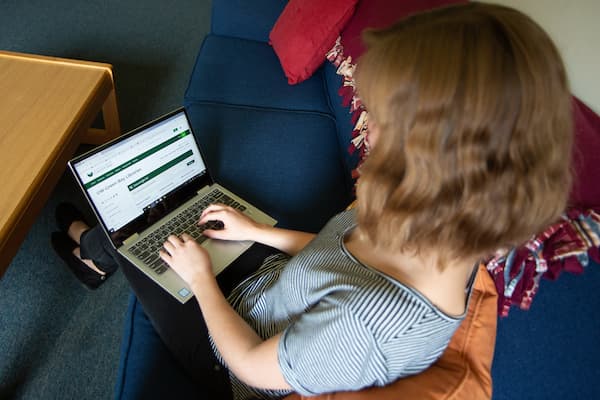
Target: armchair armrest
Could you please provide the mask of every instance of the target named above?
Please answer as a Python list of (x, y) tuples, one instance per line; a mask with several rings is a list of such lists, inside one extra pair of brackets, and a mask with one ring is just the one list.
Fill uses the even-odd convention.
[(270, 31), (287, 3), (287, 0), (213, 0), (212, 8), (211, 31), (215, 35), (228, 36), (258, 41), (267, 42)]

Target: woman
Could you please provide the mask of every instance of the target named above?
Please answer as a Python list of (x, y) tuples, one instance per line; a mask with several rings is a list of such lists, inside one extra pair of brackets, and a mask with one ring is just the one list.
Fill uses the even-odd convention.
[[(362, 169), (357, 191), (357, 209), (335, 216), (318, 235), (261, 226), (226, 206), (214, 205), (206, 209), (198, 223), (220, 219), (225, 229), (205, 232), (206, 236), (227, 240), (253, 240), (286, 253), (268, 257), (257, 271), (237, 286), (226, 300), (213, 275), (209, 256), (189, 235), (170, 236), (159, 255), (192, 287), (218, 358), (229, 369), (235, 398), (258, 396), (270, 399), (292, 391), (307, 395), (381, 385), (423, 371), (440, 357), (465, 314), (478, 260), (500, 247), (519, 244), (558, 218), (565, 206), (570, 182), (571, 126), (570, 94), (562, 61), (552, 41), (531, 19), (512, 9), (487, 4), (472, 3), (413, 16), (387, 29), (366, 33), (367, 52), (359, 61), (356, 76), (357, 89), (370, 113), (370, 154)], [(198, 339), (203, 328), (155, 299), (141, 300), (160, 335), (191, 374), (197, 372), (207, 352)], [(81, 241), (81, 256), (100, 264), (111, 264), (101, 251), (90, 252), (103, 235), (77, 221), (69, 226), (70, 238)], [(115, 254), (109, 255), (120, 264), (126, 263)], [(143, 280), (128, 272), (131, 282)]]

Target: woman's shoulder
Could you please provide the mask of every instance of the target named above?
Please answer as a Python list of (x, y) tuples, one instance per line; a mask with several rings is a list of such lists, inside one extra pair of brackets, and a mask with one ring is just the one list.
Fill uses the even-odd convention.
[(418, 325), (425, 321), (442, 325), (454, 325), (460, 323), (462, 316), (455, 317), (448, 315), (442, 311), (427, 298), (416, 290), (392, 278), (373, 272), (370, 277), (364, 280), (364, 284), (349, 290), (344, 306), (349, 308), (351, 312), (375, 328), (378, 324), (385, 325), (402, 326), (408, 329), (415, 329), (407, 322), (411, 321)]
[(343, 231), (356, 225), (356, 209), (350, 209), (341, 212), (332, 217), (326, 224), (320, 232), (323, 233), (333, 231)]

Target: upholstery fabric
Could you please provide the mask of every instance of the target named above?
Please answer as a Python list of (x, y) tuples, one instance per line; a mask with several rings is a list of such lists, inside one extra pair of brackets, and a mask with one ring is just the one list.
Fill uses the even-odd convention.
[[(221, 36), (209, 35), (204, 41), (199, 53), (185, 96), (186, 101), (207, 101), (232, 105), (259, 107), (274, 109), (314, 112), (330, 114), (329, 104), (324, 91), (323, 77), (320, 70), (313, 78), (293, 87), (287, 84), (278, 60), (271, 47), (265, 43)], [(238, 76), (239, 80), (231, 78)]]
[(332, 113), (335, 118), (337, 126), (339, 145), (346, 164), (346, 171), (352, 171), (358, 163), (359, 157), (358, 152), (351, 151), (350, 147), (351, 137), (353, 129), (352, 114), (349, 104), (345, 104), (342, 99), (338, 94), (340, 88), (343, 83), (343, 77), (336, 73), (336, 68), (331, 62), (326, 62), (322, 68), (331, 109)]
[(600, 116), (595, 113), (584, 103), (579, 99), (573, 96), (573, 108), (575, 131), (574, 149), (573, 158), (574, 180), (570, 200), (572, 205), (584, 208), (594, 208), (600, 211), (600, 185), (597, 184), (600, 177)]
[[(186, 397), (192, 395), (193, 398), (202, 398), (202, 389), (195, 385), (174, 358), (158, 336), (136, 297), (132, 293), (130, 297), (125, 320), (126, 324), (121, 347), (121, 359), (115, 391), (114, 398), (119, 400), (130, 399), (157, 399)], [(155, 382), (167, 382), (170, 384), (156, 385)]]
[(393, 0), (361, 0), (357, 6), (353, 16), (344, 29), (341, 34), (341, 41), (344, 47), (346, 55), (351, 57), (355, 60), (363, 53), (365, 49), (362, 41), (361, 34), (364, 29), (371, 28), (384, 28), (391, 25), (397, 21), (410, 15), (420, 12), (453, 4), (466, 3), (468, 0), (405, 0), (401, 1)]
[(473, 290), (467, 316), (453, 337), (443, 356), (431, 367), (422, 373), (408, 378), (401, 379), (385, 387), (365, 389), (357, 392), (342, 392), (310, 397), (305, 397), (295, 394), (287, 396), (284, 400), (388, 400), (401, 398), (427, 400), (467, 400), (490, 399), (492, 391), (491, 368), (495, 344), (497, 315), (496, 310), (497, 296), (493, 282), (484, 266), (480, 266)]
[(270, 32), (279, 16), (288, 2), (288, 0), (216, 0), (212, 2), (211, 27), (211, 34), (258, 41), (267, 43)]
[(296, 84), (310, 77), (325, 60), (325, 54), (332, 46), (347, 22), (352, 16), (357, 0), (291, 0), (287, 5), (278, 19), (269, 36), (270, 42), (279, 58), (289, 84)]
[[(351, 183), (342, 161), (335, 133), (335, 122), (331, 117), (318, 114), (195, 102), (185, 102), (192, 125), (211, 173), (219, 183), (240, 195), (278, 220), (278, 226), (317, 232), (331, 216), (344, 209), (350, 201)], [(310, 219), (306, 214), (306, 210), (310, 210)], [(327, 136), (323, 132), (333, 132)]]
[(592, 262), (581, 275), (564, 274), (556, 281), (542, 281), (540, 290), (529, 311), (513, 309), (507, 318), (501, 318), (498, 322), (497, 340), (492, 371), (494, 386), (494, 400), (506, 400), (525, 399), (532, 400), (565, 399), (591, 400), (600, 398), (599, 338), (597, 334), (600, 330), (600, 319), (597, 314), (600, 309), (600, 297), (597, 292), (600, 287), (600, 265)]

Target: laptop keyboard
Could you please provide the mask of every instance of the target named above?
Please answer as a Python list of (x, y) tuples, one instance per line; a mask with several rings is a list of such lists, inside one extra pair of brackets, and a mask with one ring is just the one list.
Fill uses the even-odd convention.
[(247, 208), (231, 198), (218, 189), (214, 190), (178, 214), (172, 217), (171, 220), (154, 231), (136, 244), (129, 248), (129, 251), (151, 268), (155, 273), (160, 275), (166, 271), (169, 267), (159, 256), (159, 251), (162, 247), (168, 236), (172, 234), (179, 235), (186, 233), (193, 237), (199, 244), (209, 238), (201, 233), (207, 229), (222, 229), (223, 225), (221, 221), (211, 221), (202, 225), (197, 225), (200, 216), (206, 207), (214, 203), (221, 203), (242, 211)]

